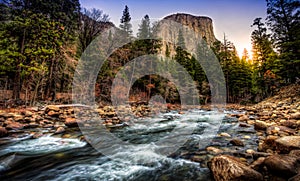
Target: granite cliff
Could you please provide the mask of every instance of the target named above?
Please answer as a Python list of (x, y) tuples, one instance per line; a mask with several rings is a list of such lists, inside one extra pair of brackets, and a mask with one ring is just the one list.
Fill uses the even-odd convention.
[(213, 26), (212, 19), (208, 17), (200, 16), (196, 16), (188, 14), (181, 13), (177, 13), (177, 14), (170, 15), (164, 18), (166, 20), (171, 20), (179, 23), (187, 27), (192, 30), (198, 34), (202, 36), (203, 40), (204, 38), (208, 44), (208, 45), (212, 45), (217, 39), (215, 37), (213, 30)]
[(175, 55), (175, 47), (177, 44), (180, 29), (184, 38), (185, 43), (185, 47), (189, 52), (193, 52), (196, 48), (197, 44), (205, 42), (208, 46), (212, 46), (217, 40), (215, 37), (213, 30), (213, 26), (212, 19), (208, 17), (200, 16), (196, 16), (188, 14), (180, 13), (176, 13), (178, 14), (173, 14), (165, 17), (160, 23), (159, 29), (156, 33), (157, 36), (163, 40), (161, 52), (163, 54), (166, 52), (167, 46), (169, 50), (171, 57)]

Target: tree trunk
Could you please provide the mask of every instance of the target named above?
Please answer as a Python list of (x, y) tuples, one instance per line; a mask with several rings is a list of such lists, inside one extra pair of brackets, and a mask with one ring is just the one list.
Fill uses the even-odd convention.
[(21, 78), (20, 74), (21, 70), (20, 66), (18, 64), (17, 70), (14, 77), (13, 92), (13, 99), (20, 99), (20, 94), (21, 82)]
[(51, 98), (52, 102), (55, 98), (55, 90), (54, 92), (55, 86), (54, 77), (53, 77), (55, 62), (55, 56), (54, 56), (51, 61), (50, 67), (49, 68), (48, 83), (45, 89), (45, 99), (47, 99)]

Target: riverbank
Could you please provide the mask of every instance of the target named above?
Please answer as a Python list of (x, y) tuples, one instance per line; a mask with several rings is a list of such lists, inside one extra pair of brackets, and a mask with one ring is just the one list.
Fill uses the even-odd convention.
[[(263, 101), (256, 105), (248, 107), (240, 107), (239, 110), (246, 110), (245, 114), (238, 117), (240, 126), (253, 126), (259, 139), (257, 144), (258, 146), (257, 150), (247, 150), (244, 156), (234, 157), (231, 155), (226, 154), (221, 154), (212, 158), (209, 164), (210, 169), (213, 173), (214, 179), (219, 181), (224, 180), (274, 180), (279, 181), (283, 180), (296, 181), (300, 180), (300, 85), (293, 85), (282, 88), (277, 95)], [(244, 160), (248, 157), (254, 158), (251, 163)]]

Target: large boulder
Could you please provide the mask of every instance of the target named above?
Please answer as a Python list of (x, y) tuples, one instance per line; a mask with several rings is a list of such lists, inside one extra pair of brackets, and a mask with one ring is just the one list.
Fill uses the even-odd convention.
[(276, 150), (281, 153), (288, 153), (292, 150), (296, 149), (300, 149), (300, 136), (286, 136), (279, 138), (275, 140)]
[(268, 157), (264, 160), (264, 163), (266, 167), (267, 167), (269, 172), (273, 174), (287, 179), (292, 177), (296, 175), (297, 173), (297, 158), (291, 156), (283, 155), (272, 155)]
[(240, 160), (234, 157), (227, 155), (220, 155), (215, 157), (210, 161), (208, 165), (213, 174), (214, 179), (217, 181), (236, 181), (240, 180), (257, 181), (263, 180), (263, 176), (258, 172), (242, 163)]

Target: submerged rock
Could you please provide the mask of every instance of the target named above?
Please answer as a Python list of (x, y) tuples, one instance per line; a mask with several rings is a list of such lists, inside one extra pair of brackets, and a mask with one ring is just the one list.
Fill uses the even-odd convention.
[(227, 155), (220, 155), (215, 157), (214, 157), (208, 165), (213, 174), (214, 179), (217, 181), (236, 181), (240, 180), (257, 181), (261, 181), (263, 180), (263, 176), (258, 172), (242, 163), (240, 160), (234, 157)]

